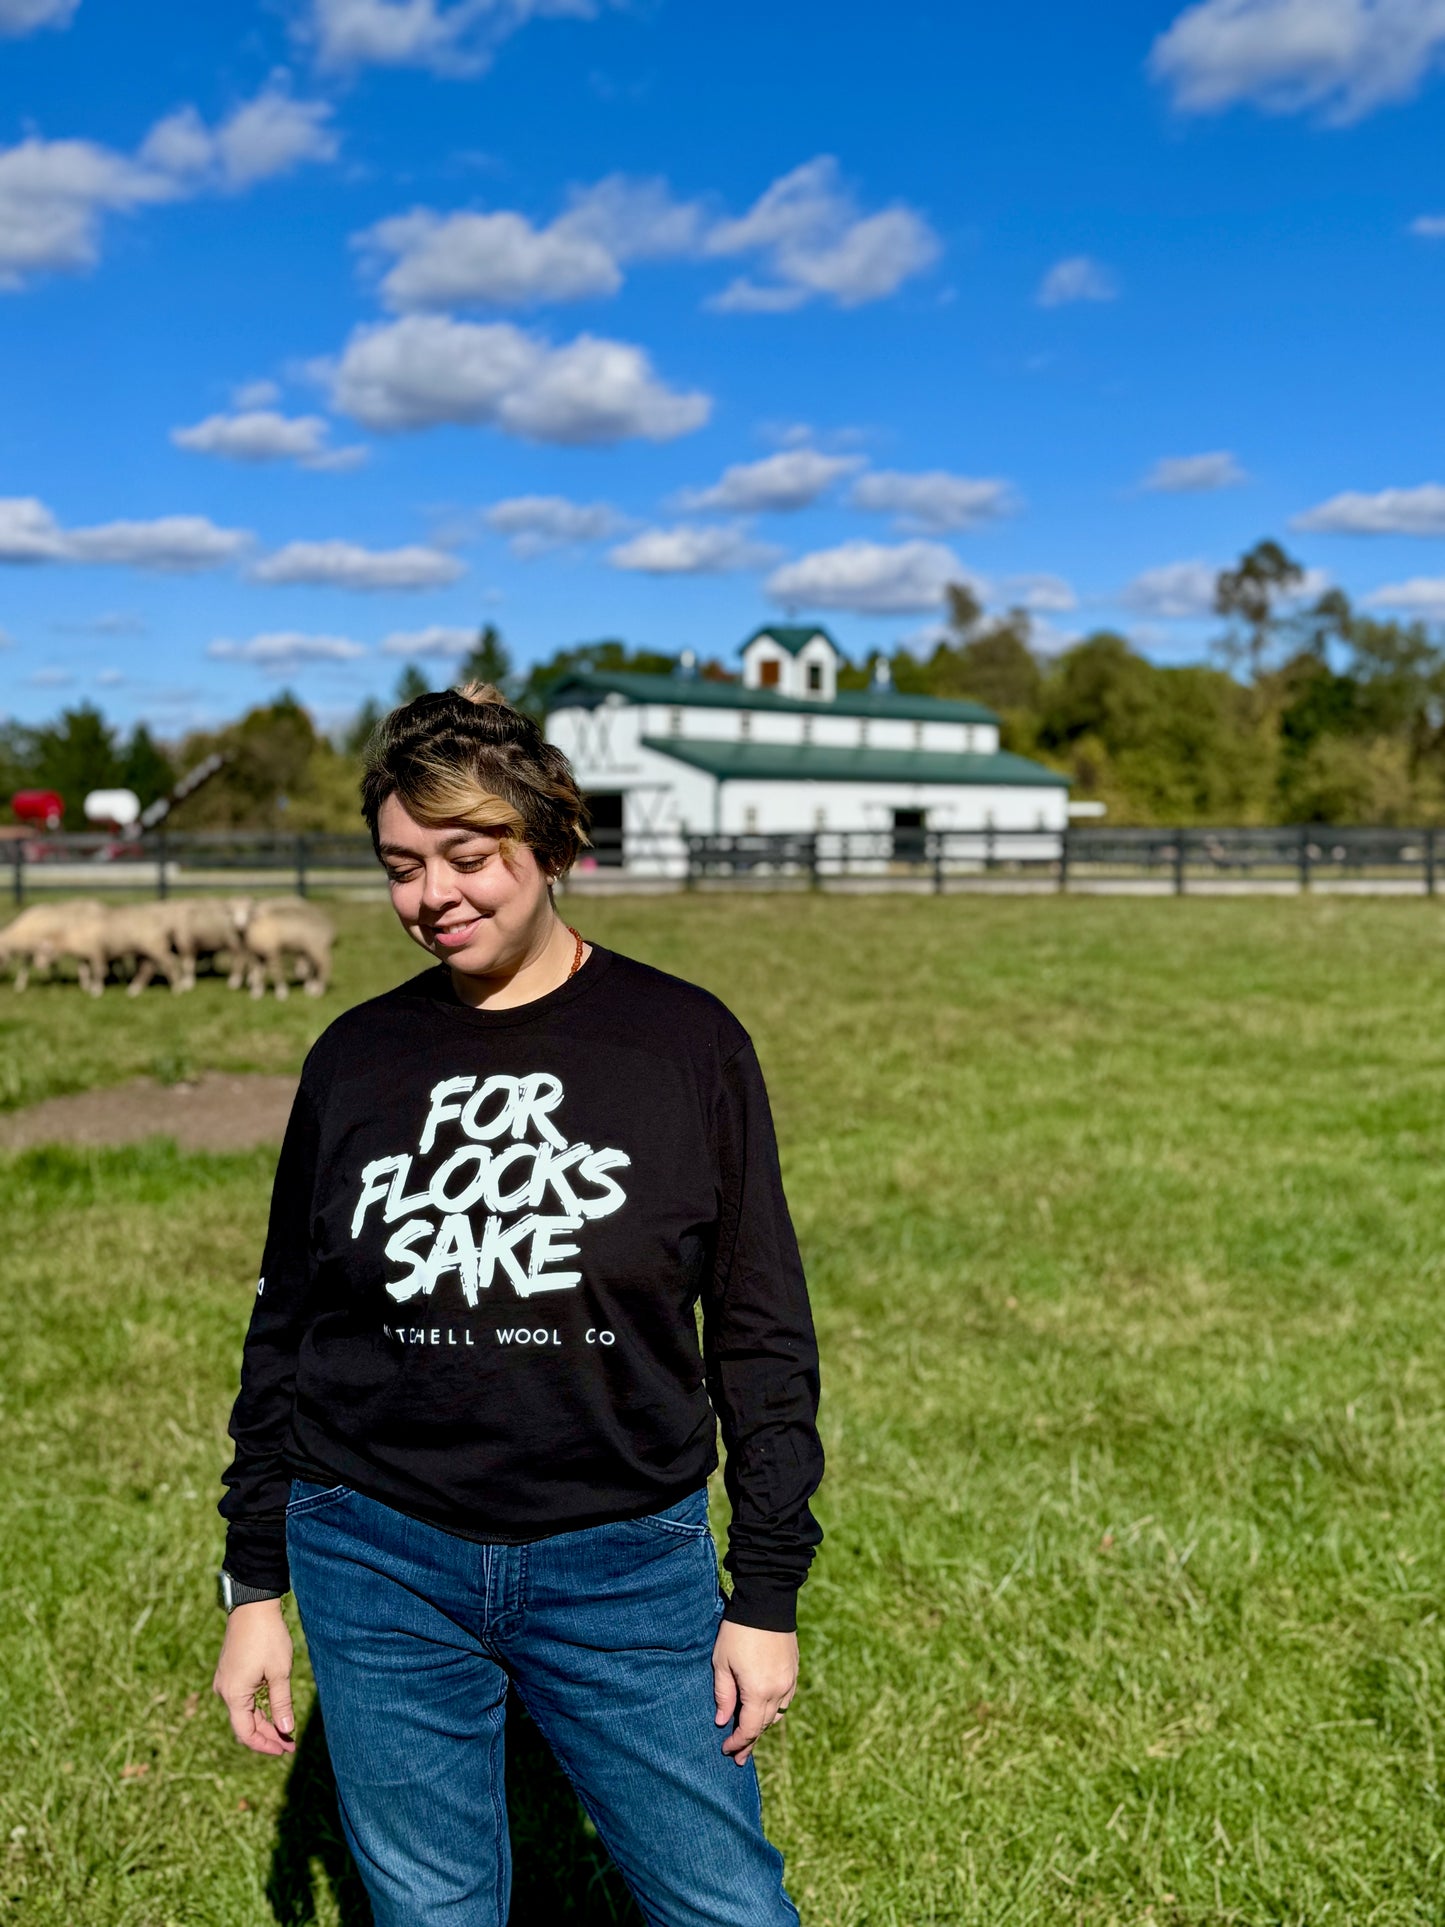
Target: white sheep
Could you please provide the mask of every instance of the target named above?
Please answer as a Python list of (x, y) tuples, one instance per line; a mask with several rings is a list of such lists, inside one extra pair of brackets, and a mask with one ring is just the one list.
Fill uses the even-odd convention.
[(209, 955), (219, 967), (222, 958), (226, 959), (229, 989), (241, 988), (245, 981), (248, 960), (243, 935), (255, 907), (252, 898), (189, 897), (168, 900), (170, 941), (181, 963), (180, 989), (189, 990), (195, 987), (198, 959)]
[(166, 901), (112, 906), (105, 915), (103, 928), (105, 952), (108, 962), (132, 959), (136, 967), (127, 988), (130, 996), (140, 995), (159, 970), (174, 993), (181, 988), (182, 963), (172, 943), (172, 906)]
[(264, 998), (268, 974), (278, 1000), (284, 1000), (289, 994), (288, 967), (293, 961), (309, 995), (322, 996), (329, 985), (334, 930), (329, 918), (314, 905), (298, 897), (263, 900), (257, 904), (241, 932), (249, 956), (248, 985), (252, 998)]
[(82, 899), (28, 906), (0, 934), (0, 958), (16, 963), (15, 991), (25, 991), (32, 972), (43, 975), (64, 956), (75, 959), (81, 988), (98, 995), (104, 980), (106, 957), (102, 935), (106, 912), (100, 901)]

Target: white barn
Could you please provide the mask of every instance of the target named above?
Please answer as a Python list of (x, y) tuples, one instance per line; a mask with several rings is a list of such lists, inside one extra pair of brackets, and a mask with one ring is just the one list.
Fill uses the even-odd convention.
[(566, 675), (551, 693), (546, 735), (566, 753), (591, 804), (598, 862), (671, 869), (685, 835), (865, 831), (886, 833), (897, 856), (913, 854), (927, 829), (1062, 831), (1068, 821), (1068, 778), (999, 747), (999, 717), (978, 703), (904, 694), (883, 682), (857, 693), (837, 690), (840, 652), (825, 628), (768, 624), (744, 642), (742, 683), (708, 681), (686, 667), (671, 675), (583, 670)]

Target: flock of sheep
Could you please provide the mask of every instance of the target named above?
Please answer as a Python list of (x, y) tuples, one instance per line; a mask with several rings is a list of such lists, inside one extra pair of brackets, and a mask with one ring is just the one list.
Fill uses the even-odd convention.
[(278, 1000), (287, 997), (293, 973), (312, 996), (323, 995), (329, 983), (334, 930), (324, 912), (302, 898), (180, 897), (150, 903), (109, 905), (92, 900), (33, 905), (20, 913), (0, 934), (0, 966), (14, 964), (16, 991), (24, 991), (32, 973), (45, 973), (62, 960), (73, 961), (81, 990), (100, 997), (111, 968), (129, 976), (128, 993), (138, 995), (159, 973), (176, 993), (193, 987), (201, 960), (227, 971), (230, 988), (247, 987), (254, 998), (264, 997), (269, 979)]

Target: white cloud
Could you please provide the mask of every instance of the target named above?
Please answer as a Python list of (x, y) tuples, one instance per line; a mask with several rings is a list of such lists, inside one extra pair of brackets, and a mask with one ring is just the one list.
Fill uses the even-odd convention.
[(126, 672), (116, 667), (108, 667), (97, 671), (93, 679), (97, 686), (111, 688), (123, 687), (129, 680)]
[(861, 510), (894, 514), (898, 527), (932, 534), (965, 529), (1010, 513), (1019, 506), (1010, 484), (994, 478), (972, 478), (941, 471), (919, 472), (879, 471), (861, 476), (848, 494), (850, 506)]
[(1423, 215), (1413, 220), (1410, 226), (1410, 232), (1417, 237), (1432, 240), (1445, 239), (1445, 215)]
[(263, 378), (237, 385), (232, 392), (233, 405), (239, 412), (264, 409), (278, 402), (282, 392), (279, 384), (272, 380)]
[(214, 129), (207, 128), (194, 107), (186, 106), (156, 124), (139, 151), (141, 160), (177, 178), (200, 177), (226, 189), (240, 190), (311, 161), (334, 159), (339, 142), (327, 124), (335, 111), (328, 103), (293, 99), (282, 77), (273, 79), (254, 99), (241, 105)]
[(294, 460), (311, 469), (335, 470), (359, 467), (367, 458), (366, 448), (358, 446), (332, 450), (327, 444), (331, 426), (320, 416), (286, 417), (274, 411), (264, 409), (212, 415), (191, 426), (172, 430), (171, 440), (178, 448), (246, 463)]
[(445, 217), (424, 208), (383, 220), (356, 239), (370, 254), (393, 256), (396, 264), (382, 277), (381, 290), (387, 305), (398, 310), (443, 309), (464, 305), (519, 306), (611, 295), (622, 285), (622, 273), (612, 253), (594, 238), (568, 229), (562, 220), (540, 230), (517, 212), (460, 213)]
[(43, 27), (65, 28), (69, 26), (78, 7), (80, 0), (0, 0), (0, 36), (20, 37)]
[(374, 430), (401, 431), (451, 423), (494, 426), (529, 439), (568, 445), (605, 444), (633, 438), (665, 442), (703, 425), (712, 410), (707, 394), (672, 390), (657, 377), (645, 352), (629, 344), (583, 334), (560, 348), (509, 323), (476, 324), (416, 315), (354, 332), (337, 363), (327, 370), (335, 406)]
[(705, 213), (701, 201), (676, 201), (663, 177), (632, 177), (614, 173), (585, 188), (572, 190), (566, 212), (555, 225), (593, 239), (619, 261), (677, 258), (699, 251), (705, 230)]
[(438, 213), (425, 207), (383, 220), (355, 237), (353, 243), (375, 262), (389, 258), (394, 262), (379, 284), (387, 306), (400, 311), (447, 309), (466, 305), (523, 306), (613, 295), (622, 285), (622, 264), (637, 259), (685, 255), (697, 251), (703, 224), (702, 204), (676, 202), (661, 179), (634, 180), (618, 174), (572, 194), (567, 209), (544, 228), (516, 211)]
[(1148, 617), (1164, 620), (1183, 619), (1207, 615), (1213, 612), (1217, 570), (1202, 561), (1190, 560), (1161, 566), (1141, 573), (1123, 591), (1120, 598), (1124, 605)]
[(1110, 272), (1099, 262), (1086, 254), (1062, 259), (1051, 267), (1041, 282), (1036, 297), (1037, 305), (1048, 308), (1082, 302), (1108, 302), (1117, 298), (1118, 288)]
[(0, 498), (0, 563), (68, 563), (134, 567), (164, 573), (191, 573), (219, 567), (236, 559), (250, 545), (251, 537), (244, 531), (223, 529), (201, 516), (170, 516), (147, 521), (129, 520), (67, 531), (47, 506), (35, 498)]
[(1386, 585), (1367, 596), (1364, 600), (1368, 606), (1403, 612), (1431, 620), (1445, 620), (1445, 577), (1415, 577), (1399, 583)]
[(1139, 485), (1146, 491), (1169, 493), (1207, 492), (1242, 485), (1249, 478), (1231, 452), (1216, 451), (1193, 456), (1160, 458)]
[(395, 656), (434, 658), (454, 661), (463, 658), (476, 646), (478, 633), (475, 627), (432, 625), (419, 630), (392, 632), (385, 637), (380, 646), (382, 653)]
[(947, 584), (954, 583), (982, 586), (945, 545), (918, 540), (890, 546), (856, 539), (833, 548), (809, 553), (775, 570), (765, 585), (769, 597), (786, 606), (832, 609), (879, 614), (924, 613), (941, 605)]
[(737, 219), (712, 217), (701, 201), (676, 200), (664, 179), (614, 175), (572, 193), (564, 210), (545, 226), (516, 210), (440, 212), (423, 207), (383, 220), (353, 239), (377, 268), (385, 266), (380, 285), (386, 305), (401, 312), (446, 310), (473, 304), (503, 307), (611, 296), (622, 286), (624, 265), (636, 260), (758, 255), (769, 278), (761, 283), (742, 276), (708, 303), (717, 310), (786, 311), (825, 296), (848, 308), (892, 294), (906, 278), (933, 263), (941, 248), (924, 218), (900, 204), (865, 216), (840, 180), (836, 161), (824, 155), (773, 182), (748, 213)]
[(374, 550), (346, 540), (294, 541), (260, 560), (251, 571), (254, 580), (271, 585), (315, 585), (362, 591), (420, 590), (448, 585), (465, 574), (465, 565), (454, 556), (429, 546), (411, 545), (389, 550)]
[(78, 271), (93, 265), (99, 254), (99, 230), (103, 216), (177, 198), (182, 191), (173, 179), (95, 143), (76, 140), (48, 141), (32, 136), (0, 152), (0, 289), (19, 289), (27, 277), (42, 272)]
[(133, 636), (147, 633), (147, 625), (143, 618), (133, 612), (108, 611), (91, 618), (57, 621), (50, 626), (65, 633), (110, 636)]
[(284, 671), (313, 663), (354, 661), (368, 653), (364, 645), (349, 638), (291, 631), (261, 633), (243, 642), (221, 638), (210, 643), (206, 653), (211, 659), (243, 663), (257, 667)]
[(522, 557), (531, 557), (559, 547), (605, 539), (620, 532), (626, 520), (608, 503), (581, 504), (560, 496), (521, 496), (498, 502), (485, 509), (482, 519), (491, 530), (506, 537), (513, 552)]
[(74, 683), (75, 677), (73, 671), (57, 666), (46, 666), (34, 670), (26, 679), (31, 686), (42, 688), (66, 687)]
[(681, 491), (676, 498), (677, 506), (688, 511), (718, 511), (736, 513), (797, 511), (810, 505), (843, 476), (856, 472), (864, 463), (860, 456), (828, 455), (808, 446), (788, 449), (755, 462), (729, 466), (717, 482), (706, 488)]
[(776, 180), (741, 218), (717, 222), (705, 239), (705, 251), (713, 257), (760, 253), (773, 280), (763, 284), (740, 278), (708, 303), (720, 311), (780, 311), (823, 296), (849, 308), (892, 295), (904, 280), (930, 266), (941, 253), (939, 239), (923, 217), (900, 203), (872, 215), (862, 215), (852, 194), (842, 185), (836, 158), (821, 155)]
[(1009, 604), (1041, 615), (1066, 613), (1077, 609), (1079, 600), (1077, 593), (1068, 581), (1054, 574), (1038, 573), (1009, 577), (1000, 585), (1003, 597)]
[(744, 529), (734, 526), (680, 524), (646, 529), (609, 552), (608, 561), (615, 569), (658, 575), (718, 574), (758, 567), (777, 559), (778, 549), (752, 541)]
[(1369, 535), (1445, 536), (1445, 485), (1427, 484), (1411, 488), (1390, 488), (1375, 493), (1343, 492), (1292, 519), (1292, 527), (1301, 531)]
[(52, 512), (36, 498), (0, 498), (0, 563), (17, 564), (53, 562), (64, 558), (64, 535)]
[(322, 66), (341, 69), (372, 65), (423, 68), (442, 76), (478, 73), (488, 65), (494, 45), (534, 18), (556, 17), (591, 18), (597, 9), (589, 0), (453, 0), (449, 6), (445, 0), (312, 0), (304, 30)]
[(1149, 64), (1153, 77), (1171, 88), (1176, 108), (1207, 114), (1246, 100), (1271, 113), (1292, 113), (1318, 107), (1337, 124), (1355, 120), (1386, 103), (1411, 96), (1445, 56), (1445, 11), (1438, 0), (1204, 0), (1181, 13), (1153, 46)]
[(38, 272), (79, 272), (97, 261), (103, 216), (185, 198), (216, 188), (238, 189), (307, 160), (330, 157), (336, 142), (323, 126), (330, 107), (293, 101), (276, 82), (241, 107), (215, 131), (207, 129), (193, 108), (185, 108), (155, 125), (134, 158), (86, 140), (49, 141), (33, 135), (0, 153), (0, 289), (17, 289)]
[(72, 530), (64, 538), (64, 560), (100, 565), (133, 567), (164, 573), (193, 573), (217, 568), (237, 559), (252, 543), (247, 532), (221, 528), (203, 516), (181, 515), (147, 520), (119, 520), (102, 525)]

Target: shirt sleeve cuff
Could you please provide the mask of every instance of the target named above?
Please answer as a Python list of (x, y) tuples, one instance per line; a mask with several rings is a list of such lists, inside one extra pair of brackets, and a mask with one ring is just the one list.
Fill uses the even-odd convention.
[(797, 1588), (758, 1578), (747, 1578), (736, 1582), (724, 1614), (725, 1619), (736, 1624), (770, 1632), (792, 1633), (796, 1631), (796, 1610)]
[(291, 1590), (283, 1516), (279, 1531), (273, 1523), (232, 1522), (228, 1527), (223, 1567), (240, 1584), (248, 1588), (267, 1591), (279, 1596)]

